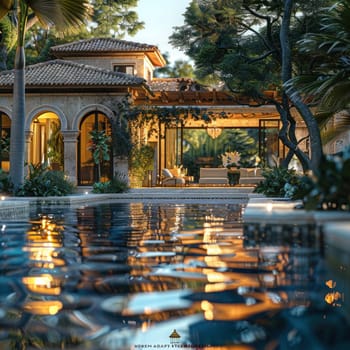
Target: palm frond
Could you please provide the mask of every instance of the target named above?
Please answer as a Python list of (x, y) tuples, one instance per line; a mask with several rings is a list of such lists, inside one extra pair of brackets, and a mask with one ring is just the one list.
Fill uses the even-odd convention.
[(60, 31), (71, 29), (84, 23), (90, 13), (91, 8), (88, 0), (28, 0), (28, 4), (38, 18), (41, 24), (46, 27), (53, 25)]
[(341, 81), (335, 84), (330, 86), (321, 99), (318, 108), (320, 112), (324, 111), (325, 112), (329, 111), (334, 113), (339, 111), (349, 106), (350, 100), (350, 79), (345, 81)]
[(9, 11), (10, 11), (14, 4), (14, 0), (0, 0), (0, 19), (7, 15)]
[[(350, 110), (344, 109), (336, 114), (332, 113), (326, 121), (320, 128), (321, 136), (324, 144), (332, 141), (338, 137), (341, 134), (350, 130)], [(331, 119), (333, 117), (333, 121), (332, 126), (328, 123)], [(319, 113), (316, 116), (317, 120), (319, 117)]]
[(334, 141), (343, 133), (349, 130), (350, 130), (350, 125), (346, 128), (338, 126), (331, 127), (327, 129), (323, 129), (321, 130), (321, 134), (322, 142), (324, 145), (330, 142)]

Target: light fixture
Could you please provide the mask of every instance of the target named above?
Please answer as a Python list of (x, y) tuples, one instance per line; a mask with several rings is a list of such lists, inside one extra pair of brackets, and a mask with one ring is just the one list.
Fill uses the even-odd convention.
[(215, 139), (221, 135), (222, 131), (222, 129), (217, 127), (208, 127), (207, 130), (207, 134), (213, 139)]

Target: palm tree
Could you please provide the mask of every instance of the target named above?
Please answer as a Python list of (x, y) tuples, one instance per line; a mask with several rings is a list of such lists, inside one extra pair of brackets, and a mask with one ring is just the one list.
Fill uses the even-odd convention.
[(24, 180), (25, 144), (25, 50), (24, 50), (27, 25), (30, 16), (35, 16), (43, 26), (48, 27), (55, 25), (58, 31), (81, 25), (87, 17), (90, 8), (88, 0), (0, 0), (0, 19), (8, 15), (15, 23), (17, 31), (17, 42), (14, 69), (13, 104), (13, 111), (10, 146), (10, 176), (15, 188), (20, 187)]
[[(296, 86), (318, 107), (315, 115), (321, 129), (321, 133), (324, 143), (327, 143), (350, 127), (350, 58), (349, 54), (350, 50), (350, 0), (341, 0), (325, 10), (324, 15), (322, 19), (320, 32), (307, 34), (299, 43), (301, 52), (310, 55), (312, 65), (309, 74), (301, 75), (293, 79), (288, 83)], [(325, 128), (329, 121), (338, 112), (337, 124), (332, 128), (329, 127)]]

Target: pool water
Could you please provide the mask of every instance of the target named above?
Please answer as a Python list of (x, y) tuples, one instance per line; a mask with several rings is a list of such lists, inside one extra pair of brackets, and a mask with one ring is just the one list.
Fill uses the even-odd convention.
[(33, 213), (30, 222), (2, 222), (0, 234), (0, 349), (91, 349), (95, 350), (152, 349), (308, 349), (348, 349), (350, 345), (349, 321), (344, 310), (345, 288), (328, 267), (324, 258), (324, 249), (317, 230), (313, 225), (299, 227), (295, 225), (273, 227), (253, 225), (243, 227), (242, 214), (244, 207), (243, 203), (223, 204), (184, 204), (135, 202), (92, 205), (78, 208), (45, 208)]

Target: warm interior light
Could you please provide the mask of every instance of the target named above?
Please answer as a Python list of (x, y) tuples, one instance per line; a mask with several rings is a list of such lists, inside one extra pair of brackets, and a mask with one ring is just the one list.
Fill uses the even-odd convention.
[(208, 127), (207, 130), (207, 134), (213, 139), (215, 139), (221, 135), (222, 131), (222, 129), (217, 127)]

